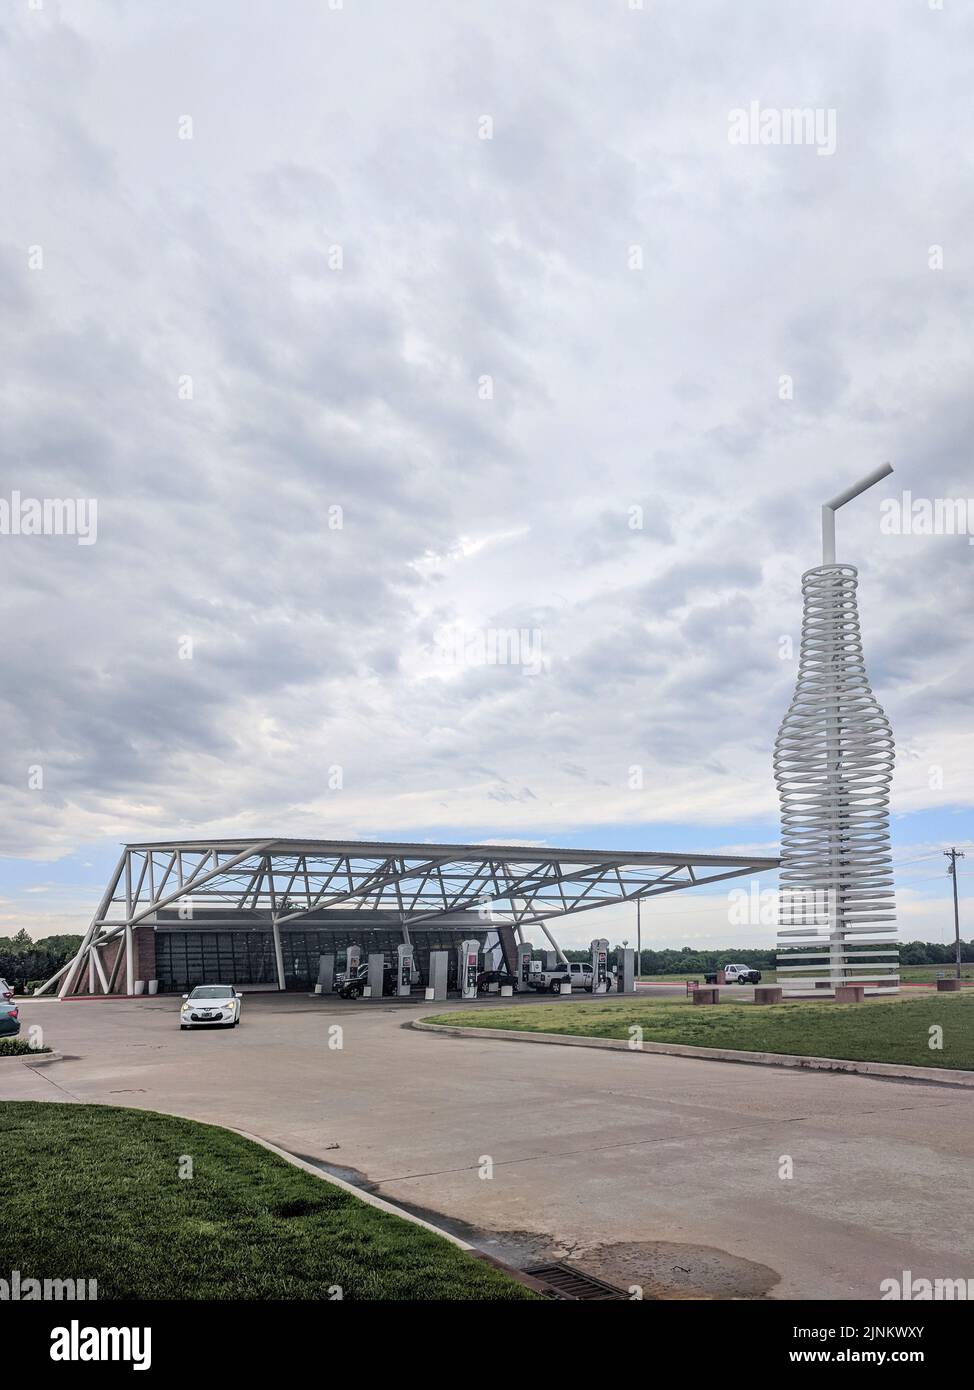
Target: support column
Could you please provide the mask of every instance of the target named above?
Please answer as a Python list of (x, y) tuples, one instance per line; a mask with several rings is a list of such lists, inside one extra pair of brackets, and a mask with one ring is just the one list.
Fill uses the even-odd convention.
[(319, 994), (329, 994), (333, 991), (335, 960), (335, 953), (319, 954), (319, 964), (318, 977), (315, 992)]
[(383, 996), (384, 976), (384, 956), (382, 952), (372, 953), (368, 954), (368, 972), (367, 981), (373, 999), (381, 1000)]
[(272, 921), (272, 931), (279, 990), (284, 991), (286, 988), (285, 973), (280, 930), (277, 920)]
[(94, 966), (103, 993), (107, 995), (109, 993), (108, 982), (99, 952), (98, 947), (93, 945), (90, 951), (90, 958)]
[(134, 958), (134, 936), (131, 924), (126, 924), (124, 932), (124, 945), (126, 980), (126, 994), (130, 996), (134, 994), (135, 967)]
[(567, 967), (569, 962), (567, 957), (545, 924), (544, 920), (539, 920), (538, 924), (541, 930), (550, 943), (557, 958)]
[(433, 991), (433, 1000), (446, 1000), (448, 988), (448, 966), (449, 952), (442, 950), (435, 950), (430, 952), (429, 959), (429, 986)]
[(58, 995), (62, 999), (71, 993), (86, 950), (99, 931), (101, 922), (110, 907), (113, 895), (127, 861), (128, 851), (124, 850), (120, 857), (96, 912), (76, 955), (66, 970)]

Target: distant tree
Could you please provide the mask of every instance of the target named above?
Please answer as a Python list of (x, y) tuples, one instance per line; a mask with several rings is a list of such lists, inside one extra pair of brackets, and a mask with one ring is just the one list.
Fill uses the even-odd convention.
[(51, 937), (41, 942), (32, 943), (28, 933), (22, 930), (9, 939), (0, 938), (0, 977), (4, 978), (19, 992), (25, 992), (29, 981), (45, 980), (51, 977), (76, 954), (82, 940), (80, 935), (66, 935)]
[(38, 950), (44, 950), (53, 955), (62, 955), (65, 959), (76, 954), (81, 945), (83, 938), (81, 934), (61, 934), (43, 938), (37, 941), (36, 946)]
[(927, 947), (925, 943), (918, 941), (901, 943), (899, 951), (900, 963), (905, 966), (928, 964)]

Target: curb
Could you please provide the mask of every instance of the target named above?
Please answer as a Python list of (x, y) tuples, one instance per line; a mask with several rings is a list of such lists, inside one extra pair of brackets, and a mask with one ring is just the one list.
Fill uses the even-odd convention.
[(449, 1233), (377, 1196), (315, 1166), (256, 1134), (229, 1126), (222, 1126), (266, 1149), (294, 1166), (319, 1179), (333, 1184), (367, 1204), (426, 1229), (469, 1253), (475, 1248), (460, 1238)]
[(454, 1026), (415, 1021), (409, 1027), (450, 1036), (586, 1047), (635, 1053), (679, 1056), (696, 1059), (801, 1069), (851, 1073), (965, 1088), (974, 1088), (974, 1071), (922, 1067), (811, 1056), (706, 1048), (687, 1044), (643, 1042), (639, 1048), (631, 1048), (627, 1040), (591, 1038), (583, 1036), (498, 1029)]
[(63, 1060), (62, 1054), (55, 1051), (41, 1053), (0, 1056), (0, 1065), (4, 1062), (19, 1062), (28, 1066), (35, 1066), (42, 1065), (52, 1062)]
[(287, 1162), (321, 1181), (330, 1183), (366, 1204), (426, 1230), (462, 1250), (469, 1255), (508, 1275), (511, 1279), (535, 1292), (543, 1294), (547, 1292), (547, 1286), (537, 1279), (501, 1261), (494, 1256), (482, 1251), (450, 1232), (438, 1227), (406, 1210), (319, 1168), (257, 1135), (231, 1126), (221, 1126), (257, 1144)]

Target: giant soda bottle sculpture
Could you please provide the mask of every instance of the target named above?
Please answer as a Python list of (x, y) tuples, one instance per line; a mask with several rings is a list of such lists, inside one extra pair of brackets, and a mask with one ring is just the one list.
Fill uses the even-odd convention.
[(833, 992), (839, 985), (862, 984), (868, 993), (893, 993), (899, 989), (892, 862), (889, 832), (889, 794), (894, 758), (894, 741), (889, 721), (872, 691), (865, 670), (857, 602), (857, 568), (835, 562), (835, 510), (893, 471), (887, 463), (823, 506), (823, 564), (803, 574), (803, 617), (799, 671), (794, 695), (775, 742), (774, 773), (781, 805), (781, 855), (777, 962), (778, 980), (786, 994)]

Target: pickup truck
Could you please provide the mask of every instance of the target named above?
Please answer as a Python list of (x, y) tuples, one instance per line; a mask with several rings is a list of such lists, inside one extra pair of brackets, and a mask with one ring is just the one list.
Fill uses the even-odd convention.
[[(761, 974), (758, 970), (743, 964), (728, 964), (723, 967), (725, 982), (729, 984), (759, 984), (761, 979)], [(716, 974), (712, 981), (716, 984)], [(708, 982), (711, 978), (707, 976)]]
[[(343, 973), (337, 977), (334, 988), (341, 998), (348, 999), (360, 998), (368, 981), (368, 962), (360, 964), (355, 974)], [(396, 994), (396, 972), (390, 965), (383, 965), (383, 996), (390, 996)]]
[(527, 981), (528, 988), (540, 992), (548, 991), (554, 993), (560, 993), (560, 984), (570, 982), (573, 988), (581, 988), (589, 992), (593, 991), (593, 972), (590, 962), (573, 962), (568, 965), (561, 964), (553, 970), (531, 971)]

